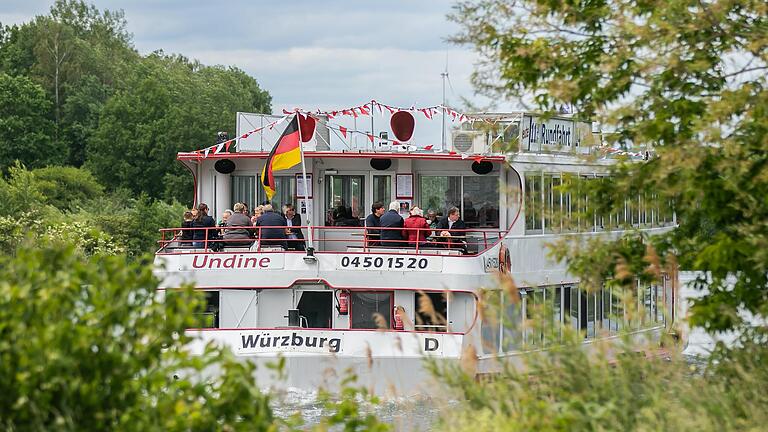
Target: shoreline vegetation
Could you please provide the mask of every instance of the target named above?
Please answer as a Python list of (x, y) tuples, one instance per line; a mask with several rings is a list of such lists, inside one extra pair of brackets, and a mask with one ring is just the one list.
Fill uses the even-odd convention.
[[(384, 403), (349, 375), (340, 394), (318, 393), (318, 420), (307, 426), (300, 413), (274, 409), (281, 396), (263, 392), (254, 380), (253, 365), (236, 361), (232, 353), (209, 347), (205, 356), (192, 357), (183, 349), (203, 298), (189, 286), (159, 302), (151, 266), (158, 228), (178, 226), (184, 209), (191, 205), (189, 176), (174, 160), (177, 150), (209, 146), (215, 131), (230, 131), (235, 111), (271, 111), (271, 97), (254, 79), (235, 67), (207, 66), (181, 56), (156, 52), (142, 57), (133, 47), (122, 12), (101, 11), (82, 1), (57, 0), (48, 13), (21, 25), (0, 27), (0, 391), (0, 429), (23, 431), (62, 430), (312, 430), (378, 431), (408, 429), (409, 423), (385, 424), (376, 408)], [(452, 18), (461, 28), (452, 40), (476, 49), (484, 60), (474, 78), (478, 90), (509, 100), (523, 100), (546, 112), (561, 102), (613, 129), (612, 145), (653, 147), (654, 157), (645, 162), (616, 164), (609, 181), (569, 184), (589, 197), (584, 216), (616, 212), (641, 192), (672, 204), (680, 226), (654, 238), (630, 230), (622, 239), (552, 245), (552, 258), (565, 260), (589, 291), (609, 282), (615, 288), (628, 288), (635, 280), (652, 281), (682, 268), (708, 274), (695, 285), (708, 291), (691, 306), (688, 324), (713, 332), (732, 331), (739, 335), (733, 347), (720, 344), (703, 363), (687, 363), (670, 337), (662, 340), (671, 355), (652, 359), (632, 354), (647, 347), (625, 338), (618, 347), (598, 342), (598, 355), (588, 355), (579, 347), (584, 336), (563, 327), (561, 344), (526, 356), (524, 371), (503, 363), (497, 377), (479, 380), (474, 374), (477, 348), (469, 346), (459, 365), (428, 364), (447, 402), (438, 406), (433, 430), (605, 430), (762, 430), (768, 422), (768, 346), (765, 328), (745, 325), (741, 311), (768, 317), (768, 82), (768, 6), (763, 2), (718, 0), (693, 5), (675, 0), (659, 3), (547, 3), (467, 0), (456, 3)], [(544, 304), (525, 325), (534, 331), (550, 312)], [(501, 279), (499, 288), (515, 294), (515, 281)], [(492, 315), (495, 305), (485, 302), (480, 313)], [(209, 367), (222, 371), (215, 376), (204, 375)]]

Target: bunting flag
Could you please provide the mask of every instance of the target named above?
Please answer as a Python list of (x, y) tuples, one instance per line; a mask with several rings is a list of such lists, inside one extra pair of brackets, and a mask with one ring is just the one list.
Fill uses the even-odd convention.
[(268, 156), (261, 174), (261, 181), (268, 200), (270, 201), (274, 195), (276, 190), (276, 185), (274, 176), (274, 172), (289, 169), (301, 162), (301, 153), (300, 136), (298, 118), (298, 114), (296, 114), (287, 126)]
[(340, 125), (339, 130), (344, 137), (345, 139), (347, 136), (347, 128)]
[(424, 147), (424, 150), (430, 150), (435, 146), (431, 145), (428, 145)]

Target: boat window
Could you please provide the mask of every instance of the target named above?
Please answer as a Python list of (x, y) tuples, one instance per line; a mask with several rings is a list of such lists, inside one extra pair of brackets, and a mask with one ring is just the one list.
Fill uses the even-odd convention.
[(325, 195), (326, 199), (325, 214), (325, 222), (327, 226), (360, 226), (360, 218), (366, 217), (364, 207), (365, 202), (364, 185), (364, 176), (360, 175), (327, 175), (325, 178), (326, 186)]
[(586, 338), (592, 338), (596, 337), (597, 329), (598, 322), (596, 318), (597, 316), (597, 308), (596, 293), (594, 292), (587, 293), (583, 291), (582, 295), (586, 300)]
[[(282, 206), (289, 203), (295, 206), (296, 204), (295, 194), (296, 188), (296, 177), (292, 175), (290, 176), (275, 176), (276, 190), (271, 202), (272, 205), (276, 212), (281, 212)], [(261, 176), (256, 177), (259, 181), (259, 187), (257, 187), (257, 205), (264, 204), (267, 200), (265, 192), (263, 187), (261, 187)], [(253, 206), (248, 208), (251, 210), (256, 206)]]
[(433, 210), (442, 216), (446, 216), (448, 210), (452, 207), (456, 207), (460, 208), (462, 204), (461, 199), (461, 176), (420, 176), (419, 181), (419, 195), (422, 207), (426, 214), (429, 210)]
[(526, 230), (531, 231), (540, 231), (542, 227), (542, 179), (541, 173), (537, 172), (525, 172), (525, 204)]
[(579, 305), (580, 307), (579, 298), (579, 289), (576, 287), (571, 287), (570, 292), (570, 316), (571, 326), (575, 329), (579, 329)]
[(655, 306), (656, 310), (656, 322), (660, 323), (664, 323), (665, 319), (664, 318), (664, 295), (662, 287), (658, 285), (653, 285), (654, 295), (655, 300), (654, 301)]
[(391, 328), (390, 320), (393, 309), (393, 292), (352, 292), (350, 297), (351, 303), (351, 328), (366, 329), (378, 329), (382, 328), (387, 329)]
[(481, 324), (482, 350), (484, 354), (494, 354), (499, 352), (500, 344), (500, 329), (501, 323), (500, 314), (501, 310), (500, 305), (501, 295), (500, 291), (486, 291), (483, 295), (483, 305)]
[(372, 181), (373, 183), (373, 192), (372, 203), (379, 202), (386, 206), (392, 201), (392, 181), (390, 175), (373, 175)]
[(237, 202), (246, 203), (251, 208), (257, 204), (256, 197), (256, 178), (253, 176), (237, 176), (233, 175), (231, 178), (232, 185), (231, 194), (231, 201), (232, 205)]
[(503, 350), (508, 352), (520, 350), (522, 338), (522, 322), (521, 311), (522, 303), (520, 297), (514, 298), (510, 297), (515, 294), (504, 293), (504, 311), (502, 324), (503, 328), (502, 342)]
[(547, 289), (547, 302), (552, 308), (552, 331), (551, 336), (554, 341), (560, 340), (560, 335), (562, 323), (562, 310), (561, 287), (557, 286), (558, 287), (551, 287)]
[(463, 218), (468, 228), (481, 227), (488, 227), (499, 228), (499, 180), (497, 176), (463, 176)]
[(426, 331), (443, 332), (447, 331), (447, 301), (444, 293), (438, 292), (423, 293), (418, 291), (415, 295), (415, 302), (417, 310), (415, 328), (415, 330), (422, 331)]
[(200, 307), (197, 312), (194, 313), (196, 319), (198, 323), (197, 328), (219, 328), (219, 319), (220, 291), (206, 291), (204, 303)]

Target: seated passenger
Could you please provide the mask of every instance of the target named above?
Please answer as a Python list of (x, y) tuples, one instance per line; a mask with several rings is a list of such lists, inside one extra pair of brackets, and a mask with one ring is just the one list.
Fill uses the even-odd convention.
[[(389, 210), (380, 217), (380, 224), (381, 228), (403, 228), (404, 224), (403, 218), (398, 213), (400, 206), (398, 202), (391, 202), (389, 206)], [(401, 247), (403, 244), (402, 230), (394, 229), (382, 229), (380, 234), (381, 246), (386, 247)]]
[(262, 246), (281, 246), (285, 249), (287, 248), (286, 239), (286, 221), (283, 216), (275, 212), (270, 204), (263, 206), (264, 213), (258, 219), (255, 226), (258, 228), (257, 232)]
[(245, 208), (244, 204), (240, 203), (236, 203), (234, 206), (234, 212), (228, 219), (225, 227), (239, 227), (237, 228), (229, 228), (224, 231), (223, 237), (225, 241), (223, 246), (250, 246), (252, 243), (251, 239), (253, 230), (246, 227), (252, 226), (252, 225), (248, 216), (244, 214)]
[(435, 228), (439, 222), (439, 218), (437, 214), (434, 210), (430, 209), (427, 213), (426, 219), (428, 224), (429, 224), (430, 228)]
[[(464, 250), (465, 246), (464, 240), (466, 237), (466, 231), (455, 231), (458, 230), (466, 230), (466, 224), (460, 218), (460, 212), (457, 207), (453, 207), (448, 210), (448, 216), (447, 216), (440, 220), (436, 227), (440, 240), (448, 243), (448, 247), (460, 247)], [(453, 236), (457, 239), (452, 239)]]
[(181, 225), (182, 231), (180, 231), (180, 239), (179, 237), (181, 247), (192, 247), (193, 233), (191, 229), (193, 225), (194, 216), (192, 211), (189, 210), (184, 212), (183, 221)]
[(365, 222), (366, 232), (365, 230), (366, 246), (376, 246), (380, 245), (379, 239), (381, 230), (377, 229), (371, 229), (371, 227), (381, 227), (380, 218), (385, 212), (384, 204), (377, 202), (372, 205), (371, 210), (372, 213), (366, 217)]
[(409, 246), (415, 247), (418, 243), (420, 245), (426, 242), (426, 237), (430, 234), (429, 225), (426, 219), (423, 215), (423, 211), (418, 207), (414, 206), (410, 211), (410, 216), (404, 220), (404, 228), (402, 232), (403, 237), (407, 240)]
[[(288, 247), (289, 250), (300, 250), (302, 251), (306, 249), (304, 241), (304, 237), (301, 228), (287, 228), (286, 232)], [(302, 225), (301, 216), (297, 214), (293, 205), (289, 203), (283, 206), (283, 211), (287, 227), (299, 227)]]

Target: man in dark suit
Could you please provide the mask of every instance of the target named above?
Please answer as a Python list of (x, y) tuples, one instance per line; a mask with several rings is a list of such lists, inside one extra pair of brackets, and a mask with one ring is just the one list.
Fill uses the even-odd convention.
[(287, 247), (286, 236), (286, 219), (281, 215), (275, 212), (270, 204), (264, 205), (264, 213), (258, 219), (255, 225), (259, 232), (260, 245), (265, 246), (282, 246), (285, 250)]
[[(457, 230), (466, 230), (466, 223), (460, 219), (460, 211), (457, 207), (453, 207), (448, 210), (448, 215), (439, 221), (436, 227), (437, 234), (440, 236), (441, 241), (448, 242), (448, 247), (459, 247), (465, 250), (466, 246), (464, 240), (466, 237), (466, 231), (454, 231)], [(458, 237), (455, 240), (450, 237)]]
[(376, 246), (380, 245), (379, 239), (381, 230), (377, 229), (370, 229), (382, 226), (381, 225), (380, 218), (385, 212), (384, 204), (377, 202), (372, 205), (371, 210), (372, 213), (366, 217), (365, 222), (366, 231), (365, 233), (367, 246)]
[[(305, 250), (304, 236), (301, 228), (287, 228), (286, 231), (288, 250)], [(302, 225), (301, 216), (297, 214), (293, 205), (289, 203), (283, 206), (283, 211), (286, 222), (286, 226), (291, 227), (299, 227)]]
[(392, 202), (389, 206), (389, 210), (380, 217), (380, 228), (401, 228), (399, 229), (382, 229), (380, 234), (381, 246), (386, 247), (399, 247), (403, 246), (402, 229), (404, 225), (404, 220), (398, 213), (400, 206), (398, 202)]

